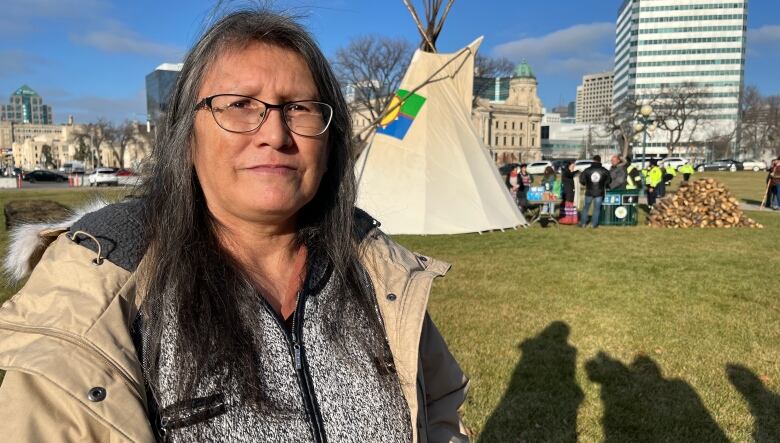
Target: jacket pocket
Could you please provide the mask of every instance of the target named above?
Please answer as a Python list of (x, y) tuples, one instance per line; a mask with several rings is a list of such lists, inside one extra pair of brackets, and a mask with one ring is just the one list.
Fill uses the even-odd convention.
[(173, 404), (165, 408), (160, 411), (160, 434), (164, 437), (169, 431), (194, 425), (211, 419), (225, 413), (227, 409), (223, 394), (219, 393), (209, 396), (184, 400)]

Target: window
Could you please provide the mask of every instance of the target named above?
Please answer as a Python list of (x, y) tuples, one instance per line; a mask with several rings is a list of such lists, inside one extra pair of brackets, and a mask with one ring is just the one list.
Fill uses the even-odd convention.
[(514, 146), (515, 146), (515, 138), (513, 135), (511, 138), (511, 145)]
[(506, 130), (507, 128), (507, 123), (505, 120), (503, 123), (503, 129)]
[(504, 136), (503, 139), (503, 146), (506, 146), (506, 136)]
[(495, 141), (494, 146), (497, 146), (499, 142), (499, 139), (497, 135), (495, 138)]

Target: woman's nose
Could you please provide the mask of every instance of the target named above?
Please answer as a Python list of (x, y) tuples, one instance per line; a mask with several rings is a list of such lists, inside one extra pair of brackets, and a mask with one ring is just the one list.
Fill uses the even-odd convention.
[(292, 140), (290, 132), (285, 123), (282, 110), (277, 108), (271, 108), (266, 110), (266, 115), (261, 125), (254, 135), (255, 143), (259, 145), (267, 145), (274, 149), (282, 149), (290, 145)]

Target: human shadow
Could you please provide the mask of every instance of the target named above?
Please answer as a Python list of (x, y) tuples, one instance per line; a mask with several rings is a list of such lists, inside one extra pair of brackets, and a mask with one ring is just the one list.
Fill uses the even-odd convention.
[(588, 361), (585, 366), (589, 379), (601, 385), (601, 397), (604, 408), (603, 423), (605, 442), (654, 442), (663, 441), (686, 442), (728, 442), (729, 440), (708, 412), (695, 390), (685, 382), (679, 379), (668, 379), (664, 378), (656, 362), (645, 356), (638, 357), (628, 366), (602, 352), (594, 358)]
[(750, 411), (754, 418), (753, 439), (757, 442), (775, 442), (780, 441), (780, 394), (769, 391), (757, 375), (744, 366), (736, 364), (728, 364), (726, 368), (726, 374), (731, 383), (742, 395), (748, 403)]
[(498, 405), (488, 419), (479, 439), (479, 443), (502, 442), (573, 442), (577, 440), (576, 421), (578, 408), (583, 399), (583, 393), (575, 380), (577, 349), (567, 343), (570, 329), (566, 323), (556, 320), (536, 336), (523, 341), (520, 345), (522, 355), (515, 369), (508, 387)]

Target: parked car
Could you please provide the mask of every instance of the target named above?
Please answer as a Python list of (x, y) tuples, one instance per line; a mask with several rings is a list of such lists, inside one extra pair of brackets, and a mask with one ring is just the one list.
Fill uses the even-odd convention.
[(533, 162), (527, 165), (527, 172), (532, 175), (543, 175), (546, 168), (549, 167), (553, 167), (553, 163), (550, 161), (539, 161), (537, 162)]
[(724, 159), (720, 160), (716, 160), (712, 162), (699, 164), (695, 168), (698, 172), (711, 171), (727, 171), (734, 172), (739, 170), (743, 170), (744, 168), (741, 162), (731, 159)]
[(133, 186), (139, 183), (140, 176), (133, 171), (129, 169), (119, 169), (116, 173), (118, 185), (123, 186)]
[[(592, 160), (576, 160), (575, 163), (575, 171), (582, 172), (596, 162)], [(607, 158), (607, 161), (602, 161), (602, 165), (605, 169), (610, 170), (611, 168), (611, 164)]]
[(567, 164), (572, 163), (576, 160), (574, 159), (560, 159), (556, 160), (553, 160), (553, 166), (556, 172), (556, 173), (560, 173), (563, 167), (569, 165)]
[(113, 168), (108, 168), (103, 167), (99, 168), (96, 168), (94, 172), (89, 175), (88, 180), (90, 186), (99, 186), (103, 185), (108, 186), (114, 186), (118, 185), (117, 169)]
[(689, 163), (689, 160), (681, 157), (666, 157), (659, 162), (659, 166), (664, 167), (671, 165), (675, 170), (681, 166), (685, 164)]
[(39, 182), (64, 182), (67, 178), (53, 171), (43, 170), (36, 170), (29, 172), (23, 174), (22, 179), (31, 183)]
[(743, 163), (743, 169), (746, 170), (751, 170), (755, 172), (763, 171), (767, 170), (767, 165), (765, 162), (761, 161), (746, 161), (744, 162)]

